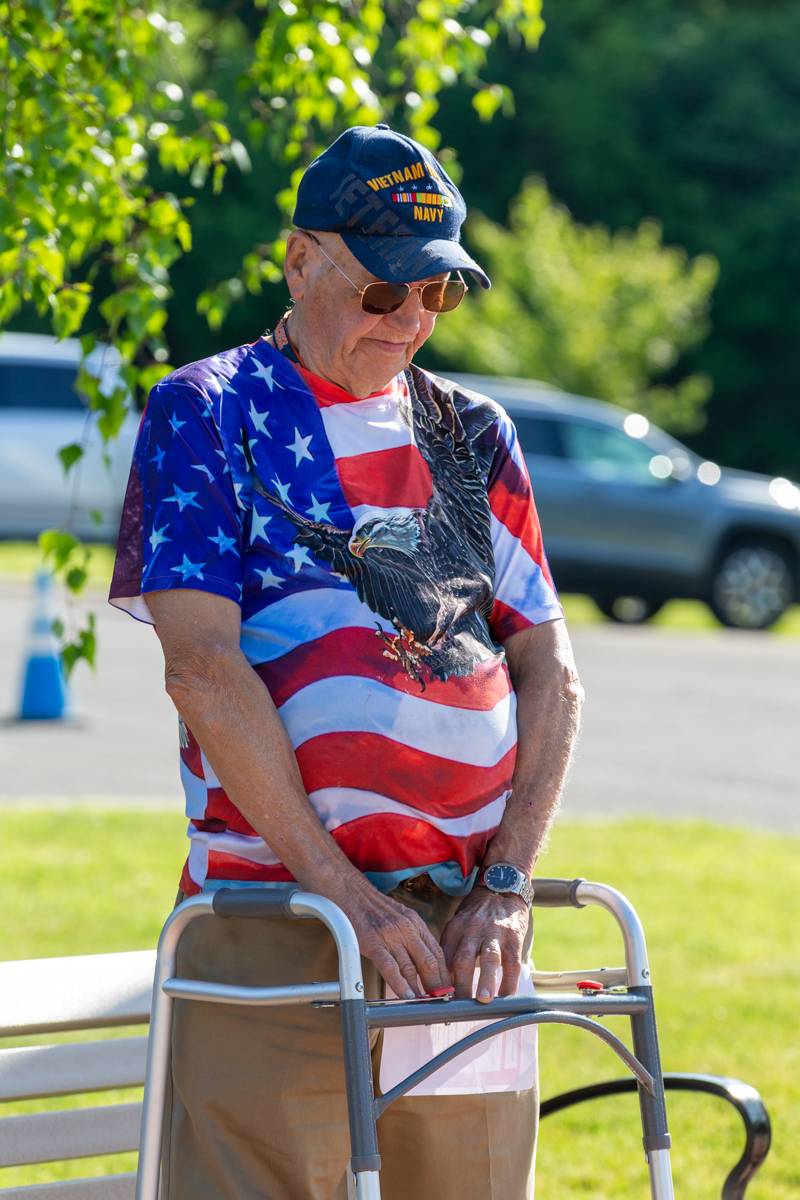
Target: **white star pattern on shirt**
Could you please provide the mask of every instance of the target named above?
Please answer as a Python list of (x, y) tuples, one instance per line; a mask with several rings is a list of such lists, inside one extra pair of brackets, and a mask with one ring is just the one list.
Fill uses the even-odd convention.
[(312, 434), (302, 438), (296, 426), (294, 430), (295, 435), (294, 442), (286, 447), (294, 452), (295, 456), (295, 466), (297, 467), (304, 458), (313, 461), (313, 455), (308, 451), (308, 446), (312, 439)]
[(310, 556), (308, 548), (304, 546), (300, 547), (295, 544), (292, 550), (286, 553), (285, 557), (292, 559), (296, 574), (302, 565), (313, 565), (313, 561)]
[(172, 540), (165, 535), (165, 530), (170, 526), (167, 523), (159, 529), (154, 526), (148, 539), (150, 543), (152, 552), (163, 543)]
[(320, 522), (330, 520), (329, 514), (330, 502), (324, 503), (318, 502), (313, 492), (311, 494), (312, 506), (306, 510), (306, 513), (311, 516), (313, 520)]
[(173, 413), (168, 422), (173, 431), (173, 434), (178, 432), (178, 431), (186, 422), (178, 419), (175, 411), (173, 409)]
[(173, 484), (174, 495), (166, 498), (164, 503), (173, 502), (178, 504), (180, 513), (187, 507), (192, 507), (203, 508), (195, 499), (197, 492), (183, 491), (177, 484)]
[(204, 472), (208, 478), (210, 482), (214, 483), (214, 476), (212, 472), (209, 467), (205, 464), (192, 464), (192, 469)]
[(261, 584), (262, 590), (270, 587), (281, 588), (285, 580), (275, 574), (268, 568), (264, 570), (255, 568), (255, 573), (261, 577), (262, 582)]
[(216, 536), (207, 535), (209, 541), (219, 546), (221, 556), (228, 550), (238, 557), (238, 552), (235, 548), (236, 539), (226, 535), (218, 525), (218, 531)]
[(266, 427), (266, 422), (269, 415), (268, 411), (258, 412), (255, 408), (253, 401), (251, 399), (250, 404), (249, 412), (253, 425), (257, 432), (262, 433), (271, 439), (272, 435)]
[(182, 563), (171, 568), (173, 572), (180, 573), (184, 582), (190, 577), (196, 577), (200, 580), (204, 580), (202, 569), (206, 563), (192, 563), (184, 553)]
[(244, 486), (243, 482), (234, 482), (233, 486), (237, 503), (240, 508), (244, 509), (246, 506), (240, 495), (241, 490)]
[(256, 539), (261, 537), (269, 543), (269, 537), (266, 532), (266, 525), (272, 521), (272, 516), (262, 516), (254, 508), (252, 514), (252, 519), (250, 543), (252, 544)]
[(230, 467), (227, 461), (227, 456), (224, 450), (216, 448), (215, 451), (222, 458), (224, 462), (223, 475), (230, 472)]
[(283, 484), (276, 476), (272, 480), (276, 487), (279, 493), (281, 498), (285, 504), (289, 504), (289, 496), (290, 484)]
[[(217, 386), (221, 392), (235, 395), (237, 394), (235, 389), (224, 375), (219, 375), (211, 376), (211, 382)], [(211, 361), (216, 367), (221, 367), (220, 361), (218, 356), (212, 356)]]
[(161, 472), (166, 451), (157, 445), (155, 448), (155, 453), (148, 462), (155, 462), (157, 465), (157, 471)]
[(250, 374), (264, 381), (272, 392), (275, 386), (283, 389), (283, 386), (278, 381), (273, 379), (273, 365), (268, 366), (257, 361), (255, 364), (255, 370)]
[[(253, 447), (258, 445), (258, 439), (249, 438), (248, 441), (248, 445), (251, 457), (253, 453)], [(243, 458), (245, 457), (243, 442), (237, 442), (234, 447)]]

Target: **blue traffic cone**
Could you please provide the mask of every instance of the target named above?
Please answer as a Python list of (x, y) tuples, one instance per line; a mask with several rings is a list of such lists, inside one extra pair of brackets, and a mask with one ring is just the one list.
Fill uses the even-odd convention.
[(33, 616), (24, 660), (22, 694), (19, 715), (19, 720), (62, 720), (69, 715), (69, 695), (57, 639), (52, 629), (54, 610), (52, 595), (52, 575), (46, 571), (39, 571), (35, 578), (36, 591)]

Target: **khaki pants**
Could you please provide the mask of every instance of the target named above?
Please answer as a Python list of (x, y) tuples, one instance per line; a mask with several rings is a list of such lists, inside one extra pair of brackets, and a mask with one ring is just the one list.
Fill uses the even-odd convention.
[[(286, 1006), (269, 1009), (176, 1001), (173, 1031), (173, 1097), (165, 1138), (165, 1192), (167, 1200), (346, 1200), (349, 1141), (338, 1010)], [(378, 1121), (382, 1200), (531, 1200), (538, 1116), (538, 1095), (532, 1092), (404, 1098), (394, 1103)], [(256, 986), (323, 981), (337, 977), (336, 951), (329, 933), (318, 921), (284, 919), (256, 920), (201, 917), (191, 924), (179, 944), (179, 975)], [(459, 902), (443, 895), (424, 898), (398, 889), (394, 897), (416, 908), (438, 936)], [(380, 996), (382, 983), (370, 962), (363, 962), (366, 997)], [(381, 1035), (373, 1034), (373, 1069), (377, 1081)]]

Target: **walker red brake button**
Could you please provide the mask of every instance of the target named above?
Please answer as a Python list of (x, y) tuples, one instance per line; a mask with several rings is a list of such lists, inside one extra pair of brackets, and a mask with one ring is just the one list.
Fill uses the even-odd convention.
[(442, 987), (431, 989), (429, 995), (434, 998), (442, 998), (451, 996), (455, 994), (455, 988), (451, 985), (446, 987)]
[(579, 991), (589, 993), (598, 993), (604, 991), (604, 985), (600, 982), (588, 979), (584, 980), (578, 981), (576, 985)]

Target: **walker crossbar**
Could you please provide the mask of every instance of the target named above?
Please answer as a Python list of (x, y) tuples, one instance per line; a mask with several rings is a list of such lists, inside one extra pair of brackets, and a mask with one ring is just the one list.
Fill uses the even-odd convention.
[(450, 1023), (479, 1020), (494, 1020), (499, 1015), (511, 1016), (546, 1010), (582, 1013), (587, 1016), (632, 1015), (646, 1012), (650, 1003), (644, 988), (624, 994), (574, 996), (549, 993), (546, 998), (510, 996), (497, 998), (489, 1005), (472, 1000), (443, 1000), (417, 1001), (411, 1004), (393, 1001), (368, 1002), (367, 1006), (370, 1025), (375, 1028), (420, 1025), (427, 1025), (443, 1021)]
[(173, 999), (190, 999), (221, 1003), (230, 1003), (253, 1006), (271, 1006), (310, 1002), (316, 1005), (338, 1001), (340, 997), (340, 986), (336, 982), (266, 988), (239, 986), (220, 984), (209, 984), (203, 981), (171, 978), (163, 983), (163, 991)]
[[(623, 895), (606, 885), (577, 880), (536, 880), (534, 903), (549, 907), (599, 905), (612, 912), (622, 932), (626, 959), (626, 993), (574, 997), (567, 995), (496, 998), (489, 1006), (471, 1000), (366, 1002), (357, 939), (346, 914), (326, 898), (301, 891), (296, 885), (222, 890), (189, 898), (173, 911), (161, 932), (156, 965), (136, 1193), (136, 1200), (158, 1200), (160, 1156), (167, 1080), (170, 1063), (170, 1033), (173, 999), (239, 1004), (339, 1004), (351, 1144), (351, 1180), (356, 1200), (380, 1200), (380, 1162), (375, 1122), (389, 1104), (445, 1064), (483, 1040), (520, 1025), (564, 1023), (586, 1029), (606, 1041), (636, 1076), (652, 1200), (673, 1200), (665, 1100), (644, 934), (634, 909)], [(339, 981), (256, 989), (175, 977), (178, 944), (185, 927), (196, 917), (211, 915), (223, 918), (313, 917), (325, 923), (336, 943), (339, 965)], [(493, 1023), (465, 1037), (404, 1080), (384, 1096), (374, 1100), (369, 1039), (370, 1028), (477, 1020)], [(624, 1015), (631, 1021), (634, 1052), (590, 1017)]]
[(449, 1062), (481, 1042), (508, 1030), (526, 1025), (553, 1024), (557, 1023), (575, 1026), (593, 1033), (608, 1044), (650, 1094), (654, 1094), (655, 1084), (651, 1075), (620, 1040), (598, 1023), (578, 1015), (544, 1010), (537, 1013), (523, 1014), (511, 1017), (474, 1032), (439, 1054), (374, 1101), (375, 1114), (377, 1118), (394, 1102)]

